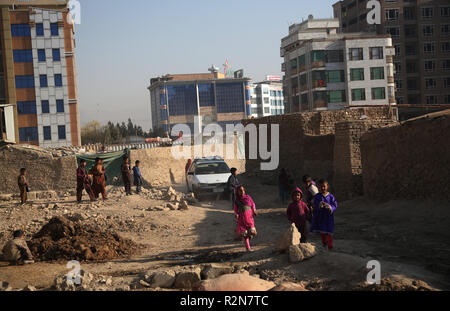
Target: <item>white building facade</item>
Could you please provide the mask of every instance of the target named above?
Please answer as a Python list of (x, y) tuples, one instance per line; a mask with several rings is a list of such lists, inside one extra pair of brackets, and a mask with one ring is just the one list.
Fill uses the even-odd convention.
[(360, 106), (373, 105), (395, 105), (395, 90), (393, 57), (395, 52), (390, 35), (377, 35), (356, 33), (352, 34), (338, 34), (339, 21), (334, 19), (316, 20), (311, 18), (299, 25), (291, 26), (289, 35), (282, 40), (281, 55), (284, 59), (282, 69), (285, 74), (283, 81), (286, 107), (286, 112), (295, 112), (329, 110), (336, 110)]
[(280, 115), (285, 113), (284, 104), (284, 98), (283, 87), (282, 82), (276, 81), (271, 81), (267, 80), (262, 82), (256, 83), (251, 86), (251, 102), (252, 112), (251, 116), (255, 118), (263, 117), (273, 115)]

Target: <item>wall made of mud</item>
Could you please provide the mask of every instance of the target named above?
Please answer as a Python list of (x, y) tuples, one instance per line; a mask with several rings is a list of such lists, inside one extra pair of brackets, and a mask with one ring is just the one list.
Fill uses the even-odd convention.
[(368, 197), (385, 200), (398, 198), (419, 199), (425, 198), (450, 200), (450, 192), (448, 188), (450, 181), (450, 146), (449, 142), (450, 124), (450, 110), (440, 113), (430, 114), (428, 117), (407, 121), (398, 126), (380, 129), (364, 134), (361, 139), (361, 146), (364, 192)]

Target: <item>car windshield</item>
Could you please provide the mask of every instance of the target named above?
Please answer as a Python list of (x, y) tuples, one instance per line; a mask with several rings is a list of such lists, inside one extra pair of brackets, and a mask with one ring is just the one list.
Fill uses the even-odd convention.
[(211, 163), (202, 163), (197, 165), (195, 170), (195, 174), (198, 175), (222, 174), (225, 174), (230, 172), (230, 170), (227, 164), (223, 162), (215, 162)]

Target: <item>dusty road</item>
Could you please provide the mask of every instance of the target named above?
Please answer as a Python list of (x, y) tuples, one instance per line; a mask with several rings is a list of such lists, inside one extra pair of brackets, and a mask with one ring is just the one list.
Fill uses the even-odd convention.
[[(230, 262), (264, 278), (278, 283), (285, 281), (302, 282), (309, 290), (346, 290), (359, 289), (366, 279), (368, 261), (377, 260), (381, 262), (382, 277), (389, 279), (385, 289), (408, 289), (414, 280), (426, 282), (432, 289), (450, 290), (450, 233), (448, 229), (450, 214), (448, 203), (399, 201), (383, 203), (374, 203), (362, 198), (339, 204), (336, 219), (335, 250), (331, 252), (321, 247), (317, 236), (312, 235), (309, 240), (318, 247), (318, 255), (298, 264), (289, 264), (288, 254), (274, 254), (272, 246), (279, 235), (289, 226), (285, 214), (285, 208), (277, 200), (277, 187), (259, 184), (257, 179), (244, 180), (248, 187), (248, 193), (254, 198), (259, 214), (255, 221), (259, 236), (252, 242), (255, 252), (246, 253), (242, 244), (233, 240), (235, 222), (230, 203), (209, 198), (189, 207), (187, 211), (173, 210), (153, 210), (168, 203), (164, 200), (152, 199), (148, 192), (142, 195), (124, 196), (121, 189), (111, 188), (108, 201), (94, 204), (86, 202), (76, 205), (72, 196), (50, 202), (37, 201), (27, 207), (18, 207), (16, 202), (0, 202), (0, 248), (4, 245), (11, 232), (23, 225), (29, 237), (40, 229), (53, 215), (80, 214), (86, 223), (94, 223), (107, 230), (112, 230), (143, 245), (142, 253), (134, 257), (94, 263), (90, 262), (81, 263), (81, 269), (94, 273), (120, 278), (122, 283), (134, 284), (145, 271), (165, 267), (189, 265), (214, 262)], [(40, 289), (49, 289), (56, 276), (67, 272), (66, 261), (58, 262), (41, 262), (26, 266), (9, 266), (4, 262), (0, 262), (0, 280), (8, 282), (14, 288), (21, 288), (30, 284)], [(173, 187), (179, 192), (185, 191), (184, 184)]]

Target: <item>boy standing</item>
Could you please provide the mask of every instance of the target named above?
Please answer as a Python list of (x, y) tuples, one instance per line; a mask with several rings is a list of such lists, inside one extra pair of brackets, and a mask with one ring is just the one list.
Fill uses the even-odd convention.
[(83, 159), (80, 162), (80, 166), (78, 167), (76, 172), (77, 174), (77, 201), (79, 204), (82, 200), (82, 194), (84, 189), (87, 192), (89, 196), (91, 201), (95, 201), (95, 197), (93, 192), (92, 189), (90, 180), (87, 172), (86, 165), (87, 161)]
[(142, 176), (140, 170), (140, 162), (138, 159), (135, 163), (135, 165), (133, 168), (134, 184), (136, 187), (136, 192), (137, 194), (141, 193), (141, 188), (143, 183)]
[(18, 178), (18, 184), (20, 192), (21, 204), (19, 205), (23, 205), (26, 203), (27, 199), (27, 192), (29, 191), (29, 187), (28, 182), (26, 177), (27, 173), (27, 171), (25, 168), (21, 168), (20, 170), (20, 174)]
[(237, 172), (238, 172), (236, 168), (231, 168), (230, 172), (231, 174), (227, 182), (227, 193), (230, 195), (227, 197), (231, 198), (232, 206), (233, 210), (234, 208), (235, 194), (235, 190), (238, 185), (240, 185), (239, 181), (237, 177)]
[(99, 194), (101, 193), (102, 194), (103, 200), (107, 200), (106, 190), (105, 169), (103, 165), (102, 159), (96, 157), (95, 164), (89, 171), (92, 176), (93, 174), (93, 179), (92, 186), (95, 198), (99, 198)]
[(122, 176), (126, 195), (131, 195), (131, 169), (129, 164), (129, 160), (128, 158), (124, 158), (124, 162), (121, 168)]

